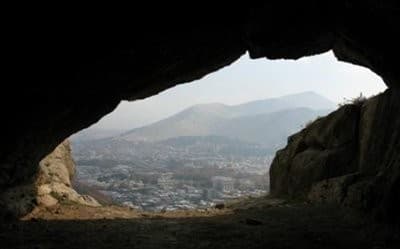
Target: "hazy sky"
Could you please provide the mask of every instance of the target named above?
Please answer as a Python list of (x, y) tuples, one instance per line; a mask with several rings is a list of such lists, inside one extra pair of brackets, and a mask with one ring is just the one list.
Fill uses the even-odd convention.
[(215, 102), (227, 104), (237, 104), (253, 100), (262, 99), (307, 91), (313, 91), (326, 97), (335, 102), (341, 102), (345, 98), (355, 97), (361, 92), (367, 96), (381, 92), (386, 88), (382, 80), (368, 69), (337, 61), (334, 55), (330, 52), (318, 56), (303, 58), (296, 61), (292, 60), (270, 60), (262, 59), (252, 60), (246, 55), (231, 65), (206, 76), (200, 80), (176, 86), (157, 95), (142, 100), (131, 102), (122, 102), (117, 109), (92, 127), (110, 129), (132, 129), (159, 120), (195, 104)]

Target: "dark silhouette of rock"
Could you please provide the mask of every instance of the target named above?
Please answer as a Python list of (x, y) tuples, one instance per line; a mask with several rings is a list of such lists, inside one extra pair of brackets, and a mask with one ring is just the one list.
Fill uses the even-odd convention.
[(215, 205), (215, 208), (218, 209), (224, 209), (225, 208), (225, 204), (223, 203), (219, 203)]
[(270, 170), (271, 194), (278, 196), (288, 196), (294, 198), (306, 198), (315, 202), (334, 202), (353, 207), (372, 213), (377, 217), (394, 222), (399, 222), (399, 215), (396, 208), (400, 207), (400, 199), (398, 189), (400, 178), (400, 148), (399, 144), (400, 136), (399, 130), (400, 120), (400, 92), (393, 90), (388, 90), (384, 93), (367, 100), (363, 103), (345, 105), (326, 117), (317, 120), (301, 131), (288, 139), (288, 145), (277, 153)]
[[(379, 75), (392, 90), (392, 94), (400, 89), (400, 71), (398, 67), (400, 30), (396, 24), (400, 21), (398, 0), (373, 0), (365, 1), (351, 0), (323, 1), (311, 0), (306, 1), (266, 1), (262, 3), (247, 2), (211, 4), (204, 2), (175, 4), (168, 2), (115, 10), (108, 3), (104, 11), (95, 11), (76, 6), (57, 8), (53, 11), (47, 11), (47, 6), (34, 5), (42, 10), (18, 6), (15, 13), (9, 8), (9, 16), (15, 16), (3, 32), (3, 42), (4, 80), (0, 101), (2, 108), (2, 137), (0, 145), (0, 187), (2, 191), (27, 183), (36, 172), (40, 161), (65, 139), (72, 134), (93, 124), (116, 107), (121, 100), (133, 100), (150, 96), (175, 85), (195, 80), (232, 63), (247, 51), (251, 58), (292, 59), (318, 54), (332, 50), (339, 60), (367, 67)], [(370, 152), (370, 147), (385, 145), (386, 150), (378, 149), (364, 157), (370, 170), (387, 171), (375, 165), (397, 169), (399, 163), (392, 151), (399, 141), (390, 138), (399, 127), (397, 122), (390, 122), (379, 137), (372, 136), (361, 149)], [(395, 207), (392, 192), (398, 192), (398, 181), (392, 173), (384, 176), (382, 194), (382, 203), (387, 203), (386, 209)], [(395, 112), (399, 107), (388, 100), (386, 109), (378, 107), (372, 119), (374, 126), (383, 120), (395, 118), (387, 115), (387, 111)], [(313, 179), (317, 179), (322, 173), (332, 176), (340, 174), (320, 170)], [(318, 158), (341, 155), (341, 151), (332, 151)]]
[(263, 222), (259, 220), (250, 218), (246, 218), (245, 220), (245, 224), (252, 226), (256, 226), (264, 224), (263, 223)]

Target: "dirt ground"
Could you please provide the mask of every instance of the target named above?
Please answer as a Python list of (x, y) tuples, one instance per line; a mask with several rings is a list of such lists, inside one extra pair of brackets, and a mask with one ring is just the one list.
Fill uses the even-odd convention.
[(227, 248), (232, 249), (269, 248), (273, 249), (288, 248), (305, 249), (320, 248), (367, 249), (400, 248), (400, 234), (394, 228), (375, 224), (368, 220), (362, 219), (352, 211), (333, 206), (321, 205), (312, 205), (304, 203), (294, 203), (265, 197), (254, 199), (248, 199), (225, 205), (222, 209), (195, 210), (189, 211), (151, 213), (141, 212), (120, 207), (109, 207), (93, 208), (74, 205), (56, 206), (50, 209), (37, 210), (20, 221), (0, 224), (0, 248), (27, 248), (31, 249), (60, 248), (76, 249), (83, 248), (185, 248)]

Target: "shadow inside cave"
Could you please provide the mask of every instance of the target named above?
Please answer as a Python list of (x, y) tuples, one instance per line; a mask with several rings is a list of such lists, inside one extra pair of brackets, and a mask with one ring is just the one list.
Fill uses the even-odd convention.
[(184, 216), (175, 217), (169, 213), (140, 214), (135, 218), (125, 219), (117, 218), (113, 219), (71, 220), (49, 220), (34, 218), (24, 221), (0, 225), (0, 247), (5, 248), (171, 248), (309, 248), (396, 248), (400, 245), (399, 232), (386, 226), (374, 224), (350, 210), (330, 205), (312, 205), (305, 203), (285, 203), (278, 206), (253, 206), (236, 209), (231, 212), (222, 211), (217, 215), (192, 217), (189, 210)]

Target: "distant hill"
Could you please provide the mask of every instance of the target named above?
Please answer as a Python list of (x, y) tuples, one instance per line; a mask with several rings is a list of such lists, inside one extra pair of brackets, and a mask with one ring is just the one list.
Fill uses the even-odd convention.
[(337, 104), (326, 98), (312, 91), (302, 92), (302, 93), (287, 95), (280, 97), (253, 101), (246, 103), (240, 105), (232, 106), (233, 111), (239, 115), (237, 116), (248, 115), (263, 114), (267, 113), (276, 112), (287, 109), (300, 108), (307, 108), (317, 110), (333, 110), (337, 108)]
[(102, 139), (111, 137), (116, 136), (124, 132), (124, 130), (112, 129), (105, 129), (93, 128), (89, 128), (84, 130), (83, 130), (71, 136), (70, 139), (72, 141), (78, 141), (76, 142), (82, 141), (86, 141)]
[(278, 98), (254, 101), (238, 105), (232, 106), (216, 103), (196, 105), (176, 114), (152, 124), (117, 135), (109, 132), (92, 131), (88, 129), (85, 134), (78, 134), (77, 139), (72, 139), (74, 157), (83, 164), (110, 165), (109, 160), (122, 163), (134, 163), (136, 167), (164, 167), (177, 160), (184, 161), (203, 160), (207, 161), (211, 158), (218, 161), (222, 158), (240, 158), (272, 156), (276, 150), (285, 146), (288, 136), (304, 127), (306, 123), (328, 113), (336, 107), (334, 103), (317, 94), (309, 92), (286, 96)]
[(277, 149), (285, 144), (287, 137), (304, 127), (307, 122), (314, 119), (319, 116), (324, 116), (330, 112), (329, 110), (315, 110), (307, 108), (297, 108), (293, 109), (288, 109), (271, 113), (243, 116), (227, 120), (219, 125), (213, 132), (214, 133), (219, 135), (237, 139), (244, 141), (257, 143)]
[(336, 104), (322, 96), (312, 92), (306, 92), (298, 94), (290, 95), (276, 98), (254, 101), (238, 105), (232, 106), (216, 103), (210, 104), (196, 105), (174, 115), (144, 127), (134, 129), (113, 138), (117, 140), (134, 141), (159, 141), (171, 138), (183, 136), (225, 136), (250, 142), (265, 143), (275, 143), (282, 140), (282, 136), (286, 136), (295, 131), (300, 129), (302, 124), (318, 116), (326, 114), (335, 108)]

